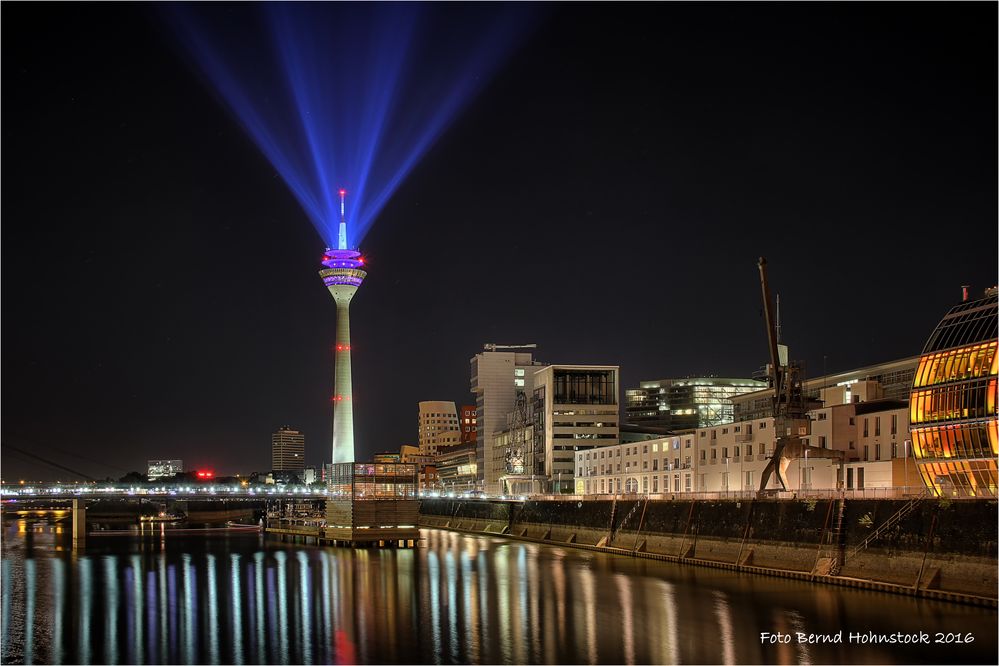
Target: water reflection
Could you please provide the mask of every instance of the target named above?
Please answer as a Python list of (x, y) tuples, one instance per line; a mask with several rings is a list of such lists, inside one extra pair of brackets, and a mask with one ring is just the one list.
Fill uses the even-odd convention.
[[(996, 650), (995, 612), (899, 597), (669, 565), (584, 551), (425, 530), (424, 546), (414, 550), (352, 550), (285, 545), (245, 536), (207, 540), (171, 538), (157, 531), (142, 539), (95, 540), (85, 555), (55, 549), (61, 537), (50, 526), (19, 523), (6, 531), (2, 572), (3, 663), (341, 663), (374, 662), (543, 663), (744, 663), (983, 662)], [(861, 631), (959, 631), (977, 636), (973, 645), (881, 648), (877, 646), (760, 645), (760, 631), (828, 633), (841, 627)]]

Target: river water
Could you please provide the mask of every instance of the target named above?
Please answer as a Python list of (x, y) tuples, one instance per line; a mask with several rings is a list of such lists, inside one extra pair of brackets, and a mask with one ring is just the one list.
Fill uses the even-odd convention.
[[(997, 613), (993, 610), (637, 559), (594, 552), (426, 529), (420, 546), (409, 550), (355, 550), (283, 543), (254, 534), (201, 537), (163, 535), (90, 537), (84, 553), (71, 552), (68, 522), (19, 517), (4, 520), (2, 572), (2, 657), (4, 663), (570, 663), (574, 664), (775, 663), (997, 663)], [(892, 645), (848, 642), (850, 634), (927, 634), (930, 643)], [(841, 629), (843, 643), (798, 644), (796, 631), (835, 638)], [(761, 641), (761, 632), (791, 634), (790, 643)], [(936, 643), (937, 632), (960, 636), (962, 643)]]

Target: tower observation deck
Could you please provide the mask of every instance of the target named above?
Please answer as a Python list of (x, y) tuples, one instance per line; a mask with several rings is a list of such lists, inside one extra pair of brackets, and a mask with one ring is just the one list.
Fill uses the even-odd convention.
[(364, 261), (359, 250), (347, 248), (346, 224), (344, 210), (345, 190), (341, 189), (339, 193), (341, 218), (338, 237), (338, 247), (334, 249), (326, 248), (321, 264), (325, 267), (318, 272), (335, 301), (337, 309), (332, 430), (332, 463), (354, 462), (355, 458), (353, 431), (352, 404), (351, 349), (349, 319), (349, 304), (367, 274), (363, 269)]

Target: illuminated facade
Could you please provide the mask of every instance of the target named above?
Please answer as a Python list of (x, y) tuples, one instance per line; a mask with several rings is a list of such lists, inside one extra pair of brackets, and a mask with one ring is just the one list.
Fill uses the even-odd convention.
[(744, 378), (690, 377), (681, 379), (670, 379), (640, 382), (640, 388), (626, 390), (626, 411), (627, 423), (631, 425), (661, 428), (675, 431), (714, 426), (732, 422), (734, 418), (732, 398), (747, 393), (759, 391), (767, 387), (766, 382)]
[(347, 248), (346, 223), (343, 217), (345, 190), (340, 190), (341, 206), (341, 218), (337, 249), (327, 249), (321, 263), (326, 267), (318, 272), (336, 302), (337, 312), (335, 359), (335, 386), (332, 400), (334, 407), (332, 429), (332, 463), (342, 463), (355, 461), (354, 451), (352, 409), (352, 385), (350, 355), (349, 303), (366, 276), (366, 272), (362, 268), (364, 261), (359, 251)]
[(963, 302), (951, 309), (932, 333), (919, 359), (910, 397), (910, 433), (918, 468), (926, 486), (937, 495), (995, 497), (997, 488), (997, 418), (996, 414), (998, 357), (997, 352), (997, 298), (994, 287), (980, 300)]
[(147, 473), (148, 480), (154, 480), (159, 478), (172, 477), (183, 472), (183, 462), (179, 459), (174, 459), (170, 460), (148, 460)]

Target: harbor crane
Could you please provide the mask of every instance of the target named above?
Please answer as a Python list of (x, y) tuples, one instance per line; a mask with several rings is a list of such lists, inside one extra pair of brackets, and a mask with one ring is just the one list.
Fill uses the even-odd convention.
[(758, 262), (770, 356), (768, 380), (773, 390), (772, 403), (772, 414), (774, 421), (775, 444), (772, 455), (762, 473), (759, 493), (765, 493), (772, 477), (776, 475), (782, 490), (787, 491), (788, 487), (786, 472), (792, 461), (803, 457), (843, 459), (843, 452), (819, 447), (810, 447), (802, 437), (811, 433), (803, 387), (802, 368), (800, 364), (790, 361), (788, 347), (779, 343), (780, 327), (773, 319), (767, 269), (766, 257), (760, 257)]

